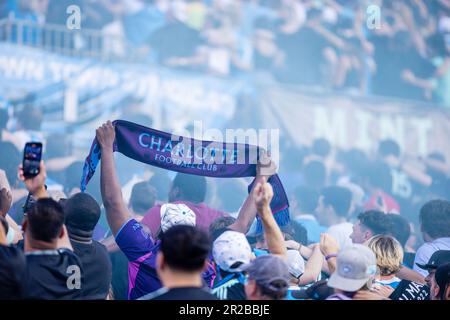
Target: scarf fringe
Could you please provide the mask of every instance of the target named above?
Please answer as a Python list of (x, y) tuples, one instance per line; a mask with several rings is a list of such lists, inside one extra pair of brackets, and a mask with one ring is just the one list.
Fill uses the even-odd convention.
[[(287, 225), (290, 223), (290, 219), (289, 208), (286, 208), (282, 210), (275, 213), (273, 213), (273, 216), (278, 225), (278, 226), (282, 227)], [(256, 234), (259, 234), (263, 233), (263, 226), (260, 218), (257, 216)]]

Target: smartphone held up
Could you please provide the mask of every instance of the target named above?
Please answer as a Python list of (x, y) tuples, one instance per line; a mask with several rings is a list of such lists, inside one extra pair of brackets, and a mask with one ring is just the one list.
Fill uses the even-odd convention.
[(42, 156), (42, 143), (38, 142), (27, 142), (24, 149), (23, 162), (23, 173), (25, 178), (31, 178), (37, 176), (39, 173), (40, 163)]

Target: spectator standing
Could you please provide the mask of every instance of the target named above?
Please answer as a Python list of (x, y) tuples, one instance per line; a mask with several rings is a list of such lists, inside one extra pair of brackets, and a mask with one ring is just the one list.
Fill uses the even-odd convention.
[(379, 270), (379, 274), (377, 274), (374, 286), (375, 289), (380, 290), (380, 286), (390, 286), (394, 291), (389, 296), (390, 299), (395, 300), (426, 300), (429, 296), (429, 289), (427, 286), (407, 280), (402, 280), (395, 275), (400, 271), (403, 258), (403, 250), (401, 244), (391, 236), (382, 235), (378, 235), (367, 241), (367, 246), (375, 253), (377, 260), (377, 266)]
[[(415, 256), (415, 252), (407, 251), (406, 245), (410, 237), (411, 233), (411, 228), (409, 222), (405, 218), (400, 215), (396, 214), (386, 214), (391, 220), (392, 229), (390, 233), (402, 246), (404, 252), (403, 265), (409, 268), (413, 268), (413, 265)], [(412, 248), (407, 248), (410, 250)]]
[(215, 284), (212, 293), (216, 295), (219, 300), (245, 300), (246, 296), (244, 287), (245, 283), (245, 277), (243, 271), (243, 267), (249, 263), (253, 257), (252, 250), (244, 234), (234, 231), (226, 231), (219, 236), (214, 242), (212, 251), (214, 260), (216, 264), (218, 274), (220, 280)]
[(431, 290), (432, 300), (450, 300), (450, 262), (439, 267), (436, 271), (434, 277), (433, 286)]
[(358, 220), (353, 226), (353, 231), (350, 236), (353, 243), (358, 244), (362, 244), (374, 236), (384, 234), (389, 234), (392, 230), (390, 218), (384, 213), (380, 211), (371, 210), (362, 213), (358, 215)]
[(434, 252), (427, 263), (423, 265), (422, 264), (418, 264), (417, 266), (424, 270), (426, 270), (429, 274), (425, 277), (425, 281), (430, 288), (431, 288), (431, 292), (429, 293), (433, 294), (433, 287), (432, 289), (433, 284), (432, 280), (438, 267), (444, 264), (449, 263), (450, 263), (450, 250), (439, 250), (435, 252)]
[(288, 291), (290, 277), (287, 264), (279, 257), (268, 254), (270, 255), (259, 256), (248, 265), (245, 269), (248, 275), (248, 281), (245, 287), (245, 289), (247, 300), (284, 300)]
[(337, 240), (340, 248), (342, 249), (351, 244), (350, 236), (352, 232), (353, 225), (347, 221), (352, 199), (352, 194), (348, 189), (336, 186), (328, 187), (322, 190), (316, 210), (317, 217), (320, 224), (329, 228), (325, 231)]
[(141, 298), (141, 300), (216, 300), (215, 296), (210, 293), (209, 288), (205, 288), (202, 277), (202, 271), (206, 269), (208, 265), (208, 258), (211, 248), (210, 239), (207, 233), (193, 226), (181, 225), (175, 225), (167, 230), (161, 237), (161, 248), (157, 256), (157, 273), (163, 285), (162, 288)]
[(80, 259), (83, 267), (84, 275), (84, 284), (82, 289), (83, 299), (98, 300), (105, 300), (110, 289), (112, 274), (112, 265), (107, 251), (104, 245), (92, 239), (94, 233), (94, 229), (100, 217), (101, 212), (98, 203), (89, 195), (85, 193), (78, 193), (66, 200), (63, 205), (68, 233), (74, 252)]
[(328, 282), (328, 286), (335, 289), (335, 293), (327, 298), (327, 300), (352, 300), (356, 293), (360, 291), (368, 291), (371, 287), (376, 274), (376, 258), (374, 253), (370, 249), (363, 245), (359, 244), (354, 244), (342, 250), (338, 255), (336, 261), (336, 269), (331, 276)]
[(292, 223), (298, 223), (304, 226), (307, 232), (308, 243), (318, 243), (320, 240), (320, 234), (326, 230), (326, 227), (320, 226), (314, 214), (314, 212), (317, 207), (318, 200), (319, 196), (317, 192), (310, 188), (306, 187), (298, 187), (295, 191), (295, 197), (297, 208), (298, 213), (292, 221)]
[(13, 246), (8, 246), (6, 237), (8, 225), (4, 217), (0, 215), (0, 293), (0, 300), (19, 299), (23, 298), (24, 293), (22, 284), (25, 276), (26, 267), (25, 263), (26, 263), (25, 257), (22, 250)]
[(427, 276), (427, 271), (420, 268), (417, 264), (426, 264), (429, 260), (433, 253), (439, 250), (450, 250), (450, 202), (445, 200), (433, 200), (428, 202), (421, 208), (419, 216), (422, 235), (425, 242), (417, 251), (414, 263), (414, 270), (420, 273), (424, 276)]

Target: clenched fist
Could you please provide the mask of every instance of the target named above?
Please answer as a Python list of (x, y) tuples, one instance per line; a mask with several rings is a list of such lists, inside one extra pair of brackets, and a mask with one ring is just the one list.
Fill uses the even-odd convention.
[(102, 150), (109, 149), (113, 150), (113, 145), (115, 138), (115, 129), (111, 121), (108, 121), (96, 130), (96, 138)]

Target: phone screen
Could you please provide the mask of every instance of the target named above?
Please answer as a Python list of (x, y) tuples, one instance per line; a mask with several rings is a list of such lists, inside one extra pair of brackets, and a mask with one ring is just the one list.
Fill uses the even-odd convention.
[(42, 144), (35, 142), (29, 142), (31, 143), (26, 143), (24, 151), (23, 165), (24, 175), (26, 177), (31, 177), (35, 176), (39, 174), (39, 170), (42, 153)]

